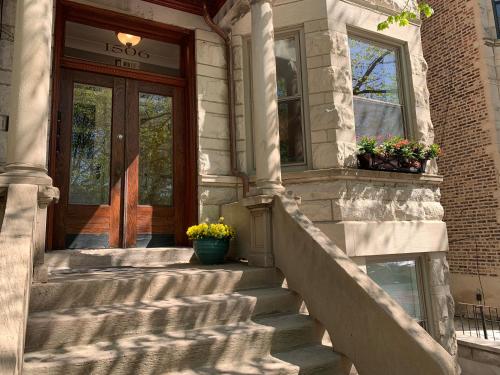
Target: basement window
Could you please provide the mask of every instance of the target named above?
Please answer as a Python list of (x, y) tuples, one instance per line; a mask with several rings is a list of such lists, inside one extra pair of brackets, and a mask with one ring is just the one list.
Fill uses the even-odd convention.
[(426, 323), (421, 273), (418, 259), (411, 259), (411, 260), (375, 262), (367, 263), (367, 275), (374, 281), (396, 301), (401, 305), (403, 309), (425, 329), (427, 329), (427, 323)]
[(357, 137), (366, 136), (406, 136), (405, 125), (405, 107), (400, 75), (401, 70), (400, 61), (400, 47), (383, 44), (349, 34), (349, 42), (352, 76), (353, 102), (356, 133)]

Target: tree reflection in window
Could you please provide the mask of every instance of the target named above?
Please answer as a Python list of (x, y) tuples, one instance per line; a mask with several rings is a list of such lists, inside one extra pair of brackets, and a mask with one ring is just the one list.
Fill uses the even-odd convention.
[(303, 127), (302, 114), (302, 94), (300, 87), (298, 35), (294, 35), (283, 38), (276, 38), (275, 43), (278, 107), (280, 146), (281, 164), (300, 164), (305, 162)]
[(146, 93), (139, 93), (139, 204), (144, 205), (155, 205), (172, 206), (173, 202), (173, 180), (172, 167), (173, 163), (172, 124), (172, 98), (170, 97)]
[(399, 65), (397, 49), (388, 46), (384, 46), (355, 37), (349, 36), (352, 77), (352, 86), (354, 98), (354, 105), (356, 132), (358, 136), (372, 135), (376, 136), (395, 135), (404, 135), (403, 105), (399, 88)]
[(112, 88), (75, 83), (73, 93), (73, 105), (71, 151), (70, 181), (69, 192), (69, 203), (74, 204), (99, 205), (109, 203), (110, 153), (110, 143), (112, 116)]

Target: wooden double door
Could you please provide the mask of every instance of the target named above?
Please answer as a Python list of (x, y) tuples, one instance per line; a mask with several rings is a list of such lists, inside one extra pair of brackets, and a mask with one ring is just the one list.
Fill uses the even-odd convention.
[(61, 73), (61, 82), (55, 156), (55, 180), (61, 191), (60, 202), (55, 206), (53, 230), (53, 248), (159, 247), (179, 244), (184, 237), (185, 223), (183, 204), (190, 197), (185, 196), (186, 171), (185, 132), (185, 109), (183, 88), (125, 78), (73, 70), (63, 69)]

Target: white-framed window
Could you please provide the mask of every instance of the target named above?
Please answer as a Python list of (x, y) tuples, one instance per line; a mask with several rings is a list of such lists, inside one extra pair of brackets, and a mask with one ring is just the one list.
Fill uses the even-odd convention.
[[(309, 136), (306, 130), (308, 115), (305, 95), (306, 89), (304, 61), (303, 36), (301, 30), (293, 30), (275, 33), (275, 47), (279, 127), (281, 165), (286, 168), (290, 167), (304, 168), (308, 163), (308, 143)], [(247, 79), (251, 80), (251, 44), (249, 39), (247, 46), (248, 55), (247, 57), (248, 65)], [(253, 93), (250, 89), (247, 116), (251, 120), (252, 97)], [(255, 158), (253, 154), (251, 168), (255, 170)], [(253, 128), (249, 136), (251, 136), (253, 151)]]
[(355, 121), (356, 136), (397, 136), (408, 137), (407, 113), (402, 76), (402, 47), (388, 43), (383, 43), (353, 34), (349, 34), (348, 38), (350, 53), (352, 77), (353, 102)]
[(385, 259), (371, 260), (367, 261), (366, 266), (368, 276), (390, 295), (394, 300), (400, 304), (405, 311), (421, 325), (424, 329), (428, 329), (425, 298), (424, 293), (421, 259), (417, 257), (397, 260), (393, 259)]

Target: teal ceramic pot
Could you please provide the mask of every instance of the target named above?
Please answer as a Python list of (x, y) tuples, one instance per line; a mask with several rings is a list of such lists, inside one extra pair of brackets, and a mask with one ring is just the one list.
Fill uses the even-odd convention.
[(195, 253), (202, 264), (206, 265), (219, 264), (224, 263), (224, 260), (229, 248), (229, 239), (204, 238), (204, 239), (193, 240), (194, 249)]

